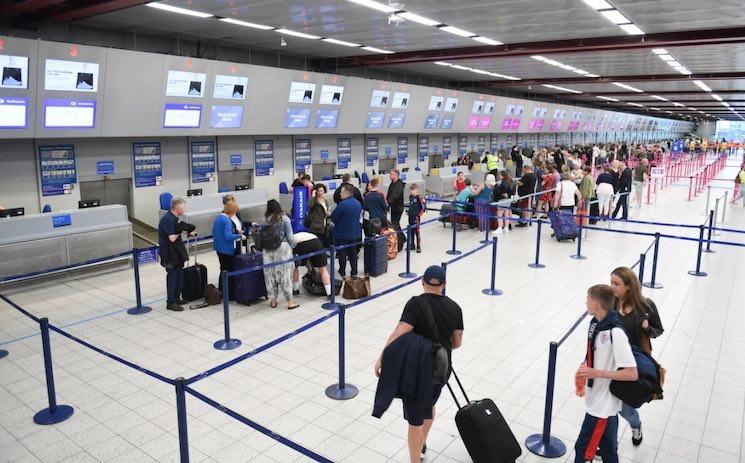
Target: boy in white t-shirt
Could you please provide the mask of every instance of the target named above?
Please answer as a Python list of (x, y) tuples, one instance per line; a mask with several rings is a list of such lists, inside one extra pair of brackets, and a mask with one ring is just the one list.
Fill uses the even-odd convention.
[[(593, 318), (589, 324), (586, 360), (577, 372), (576, 376), (578, 388), (577, 395), (585, 397), (586, 414), (575, 447), (575, 463), (583, 463), (594, 459), (596, 452), (601, 456), (604, 463), (618, 463), (617, 441), (618, 421), (617, 413), (621, 409), (622, 401), (610, 393), (610, 380), (623, 381), (636, 381), (638, 377), (637, 366), (628, 339), (613, 307), (614, 303), (614, 295), (610, 286), (601, 284), (590, 287), (587, 292), (586, 308), (588, 312)], [(585, 380), (587, 388), (585, 393)]]

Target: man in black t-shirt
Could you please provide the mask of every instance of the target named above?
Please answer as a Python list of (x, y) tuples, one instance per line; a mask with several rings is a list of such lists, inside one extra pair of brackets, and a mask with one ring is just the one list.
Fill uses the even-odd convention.
[[(427, 268), (422, 278), (423, 294), (412, 298), (406, 303), (398, 325), (387, 341), (386, 347), (399, 337), (412, 331), (425, 338), (446, 348), (450, 358), (452, 349), (461, 347), (464, 327), (462, 311), (458, 304), (442, 294), (445, 287), (445, 270), (440, 266), (435, 265)], [(404, 418), (409, 422), (408, 437), (408, 444), (411, 462), (419, 462), (426, 451), (426, 439), (431, 428), (435, 414), (434, 407), (445, 384), (432, 384), (433, 392), (432, 409), (419, 410), (404, 403)], [(375, 375), (380, 376), (382, 365), (382, 352), (375, 366)], [(424, 310), (432, 310), (435, 327), (426, 317)]]

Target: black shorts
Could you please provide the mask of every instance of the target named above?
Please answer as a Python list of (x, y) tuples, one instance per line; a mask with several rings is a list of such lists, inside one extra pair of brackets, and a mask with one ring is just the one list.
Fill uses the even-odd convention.
[[(310, 240), (298, 243), (293, 251), (295, 255), (303, 255), (322, 250), (324, 248), (321, 242), (318, 238), (315, 238)], [(315, 268), (323, 267), (327, 265), (327, 259), (325, 253), (321, 253), (296, 262), (296, 266), (303, 265), (307, 265), (308, 260), (310, 260), (311, 266)]]
[(403, 404), (404, 417), (411, 426), (422, 426), (425, 419), (433, 419), (432, 413), (432, 409), (438, 400), (445, 384), (446, 383), (432, 384), (432, 407), (421, 409), (410, 404), (404, 399)]

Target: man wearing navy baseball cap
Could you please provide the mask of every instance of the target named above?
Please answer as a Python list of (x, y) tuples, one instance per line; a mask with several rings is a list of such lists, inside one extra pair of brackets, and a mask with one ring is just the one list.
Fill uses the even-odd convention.
[[(434, 265), (427, 268), (422, 278), (423, 294), (413, 297), (406, 303), (398, 325), (388, 339), (386, 346), (411, 331), (447, 349), (450, 359), (452, 350), (461, 347), (464, 327), (462, 311), (459, 305), (443, 294), (446, 283), (446, 273), (442, 266)], [(446, 382), (433, 385), (433, 407), (422, 410), (404, 404), (404, 418), (409, 422), (408, 435), (408, 444), (411, 462), (417, 462), (425, 457), (427, 436), (431, 428), (435, 414), (434, 407)], [(382, 369), (382, 352), (375, 366), (375, 374), (379, 377)]]

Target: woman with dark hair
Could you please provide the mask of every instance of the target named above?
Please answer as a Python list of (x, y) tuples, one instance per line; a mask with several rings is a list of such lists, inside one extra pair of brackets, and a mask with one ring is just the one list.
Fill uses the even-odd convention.
[[(276, 234), (281, 240), (279, 246), (275, 249), (262, 249), (264, 265), (291, 259), (293, 255), (293, 249), (296, 243), (289, 217), (283, 211), (278, 201), (272, 199), (267, 202), (265, 217), (268, 233)], [(293, 296), (292, 276), (294, 269), (294, 262), (288, 262), (263, 269), (267, 291), (271, 307), (276, 309), (278, 296), (281, 292), (286, 301), (290, 310), (299, 307)]]
[(330, 207), (325, 197), (327, 190), (326, 185), (322, 183), (317, 183), (314, 187), (314, 195), (308, 200), (308, 212), (304, 220), (304, 226), (322, 242), (323, 247), (327, 247), (329, 242), (329, 230), (330, 226), (328, 218), (330, 215)]
[[(611, 274), (611, 287), (616, 298), (616, 304), (615, 309), (618, 313), (618, 317), (627, 335), (631, 346), (650, 355), (652, 349), (650, 339), (660, 336), (664, 331), (657, 308), (653, 301), (643, 296), (640, 282), (633, 270), (626, 267), (618, 267)], [(639, 415), (638, 410), (624, 403), (620, 412), (621, 416), (630, 424), (632, 431), (632, 442), (634, 446), (640, 445), (642, 441), (641, 421)]]

